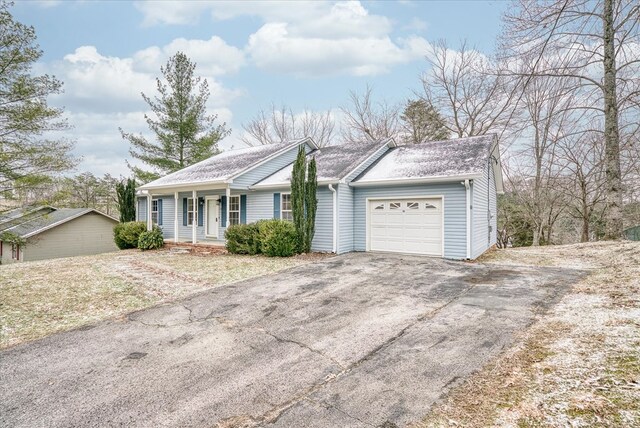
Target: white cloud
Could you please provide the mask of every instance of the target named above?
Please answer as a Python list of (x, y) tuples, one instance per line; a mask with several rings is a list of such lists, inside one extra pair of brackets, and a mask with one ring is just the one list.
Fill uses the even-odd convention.
[[(264, 23), (256, 32), (250, 35), (245, 51), (250, 61), (259, 68), (274, 72), (287, 73), (299, 76), (313, 76), (345, 74), (359, 76), (367, 76), (389, 72), (393, 66), (424, 57), (427, 44), (426, 40), (414, 36), (404, 40), (392, 40), (392, 22), (385, 16), (372, 14), (358, 1), (270, 2), (223, 1), (193, 3), (157, 2), (140, 2), (135, 5), (143, 14), (145, 24), (183, 24), (196, 22), (208, 10), (215, 20), (231, 19), (241, 16), (258, 16)], [(230, 62), (240, 67), (244, 58), (237, 54), (234, 58), (229, 54)], [(422, 27), (421, 22), (416, 21), (412, 24)], [(204, 57), (213, 57), (208, 53)], [(209, 52), (202, 47), (202, 52)]]
[(178, 38), (161, 48), (154, 46), (136, 52), (133, 56), (137, 67), (144, 71), (157, 73), (162, 65), (166, 63), (167, 58), (179, 51), (184, 52), (193, 61), (197, 64), (197, 72), (202, 75), (217, 76), (236, 72), (245, 64), (245, 56), (241, 49), (228, 45), (224, 40), (217, 36), (213, 36), (208, 40)]
[(257, 66), (274, 72), (289, 73), (301, 76), (310, 76), (345, 74), (359, 76), (374, 75), (388, 72), (392, 66), (424, 57), (428, 48), (428, 41), (418, 37), (403, 39), (395, 43), (388, 37), (371, 37), (361, 38), (353, 37), (338, 39), (308, 38), (291, 35), (286, 23), (265, 24), (260, 30), (250, 36), (247, 52)]

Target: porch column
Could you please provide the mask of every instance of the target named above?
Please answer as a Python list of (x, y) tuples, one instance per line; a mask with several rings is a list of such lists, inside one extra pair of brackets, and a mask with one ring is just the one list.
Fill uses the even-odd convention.
[(179, 242), (179, 227), (178, 218), (179, 220), (178, 211), (178, 203), (179, 199), (178, 196), (178, 192), (174, 192), (174, 242), (177, 243)]
[(197, 239), (197, 231), (198, 217), (197, 219), (198, 211), (198, 205), (197, 194), (196, 189), (192, 191), (193, 204), (194, 214), (193, 212), (192, 233), (192, 243), (196, 245)]
[(149, 192), (147, 196), (147, 230), (150, 231), (152, 230), (152, 225), (153, 227), (152, 220), (152, 194)]
[(230, 200), (231, 192), (230, 187), (226, 187), (226, 201), (227, 199), (226, 208), (226, 223), (225, 227), (229, 228), (230, 224)]

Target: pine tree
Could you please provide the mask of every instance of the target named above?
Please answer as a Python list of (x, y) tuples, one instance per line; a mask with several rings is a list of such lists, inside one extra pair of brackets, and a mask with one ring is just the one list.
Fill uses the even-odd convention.
[(52, 131), (68, 131), (69, 126), (63, 118), (63, 109), (51, 107), (47, 104), (47, 96), (62, 93), (62, 83), (53, 76), (45, 75), (33, 75), (32, 68), (44, 54), (36, 42), (36, 36), (34, 28), (15, 21), (9, 10), (13, 3), (0, 1), (0, 195), (10, 197), (17, 193), (28, 193), (50, 181), (51, 177), (72, 168), (78, 162), (70, 155), (74, 144), (64, 139), (53, 139), (44, 137), (53, 135)]
[(144, 136), (127, 133), (120, 129), (122, 137), (130, 142), (131, 146), (129, 153), (133, 158), (138, 159), (152, 169), (146, 170), (130, 165), (129, 166), (140, 181), (147, 182), (205, 159), (219, 152), (217, 145), (230, 132), (224, 123), (216, 126), (217, 115), (206, 115), (206, 104), (210, 94), (207, 81), (194, 76), (196, 66), (183, 52), (178, 52), (160, 69), (165, 81), (156, 78), (158, 95), (152, 98), (143, 93), (142, 96), (153, 112), (154, 117), (145, 115), (146, 122), (155, 136), (156, 141), (150, 142)]
[(405, 131), (404, 141), (408, 144), (416, 144), (428, 141), (435, 141), (447, 139), (450, 135), (449, 131), (446, 127), (440, 114), (432, 105), (421, 99), (417, 100), (408, 100), (400, 117), (403, 122), (403, 126)]

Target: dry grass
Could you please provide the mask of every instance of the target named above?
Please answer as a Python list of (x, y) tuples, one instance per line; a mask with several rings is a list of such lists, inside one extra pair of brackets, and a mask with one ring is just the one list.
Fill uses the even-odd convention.
[(0, 349), (45, 336), (118, 316), (163, 302), (170, 301), (209, 288), (275, 272), (311, 261), (320, 256), (301, 256), (290, 258), (268, 258), (260, 256), (237, 256), (225, 254), (209, 255), (172, 254), (168, 251), (140, 252), (135, 249), (94, 256), (69, 258), (0, 266)]
[(482, 262), (488, 263), (589, 268), (591, 273), (576, 284), (557, 306), (523, 334), (520, 343), (453, 390), (416, 426), (425, 427), (463, 426), (468, 427), (504, 426), (509, 427), (625, 427), (640, 426), (640, 242), (608, 242), (541, 248), (514, 249), (497, 251), (485, 256)]

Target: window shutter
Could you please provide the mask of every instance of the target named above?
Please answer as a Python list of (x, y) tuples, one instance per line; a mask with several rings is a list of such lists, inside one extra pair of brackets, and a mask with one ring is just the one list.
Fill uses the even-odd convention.
[(226, 227), (226, 223), (227, 223), (226, 219), (227, 215), (227, 210), (226, 208), (227, 204), (227, 200), (226, 196), (221, 196), (221, 227)]
[(158, 211), (158, 225), (162, 226), (163, 224), (163, 201), (162, 199), (158, 199), (157, 201)]
[(246, 224), (246, 213), (247, 199), (246, 195), (240, 195), (240, 223), (242, 224)]
[(198, 226), (203, 226), (204, 220), (204, 213), (203, 215), (204, 207), (204, 197), (200, 197), (197, 199), (198, 207), (197, 209), (198, 213)]
[(281, 218), (280, 207), (280, 193), (274, 193), (274, 204), (273, 215), (274, 219), (279, 219)]
[(188, 207), (187, 198), (183, 198), (183, 226), (187, 226), (187, 211)]

